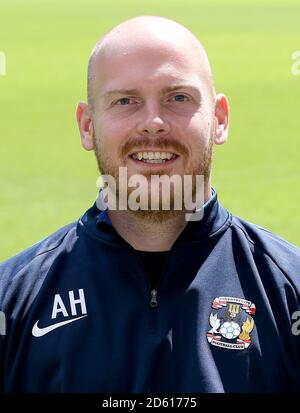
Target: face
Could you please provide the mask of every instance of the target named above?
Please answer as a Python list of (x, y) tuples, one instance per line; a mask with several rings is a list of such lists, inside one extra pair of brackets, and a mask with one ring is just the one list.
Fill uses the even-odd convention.
[(157, 49), (157, 45), (132, 45), (121, 52), (112, 48), (105, 51), (99, 62), (99, 75), (94, 83), (94, 106), (91, 114), (92, 140), (88, 149), (94, 148), (101, 174), (113, 175), (117, 180), (120, 166), (127, 167), (128, 178), (135, 174), (142, 174), (150, 180), (151, 175), (204, 175), (205, 183), (209, 184), (213, 144), (218, 124), (212, 94), (195, 57), (195, 52), (173, 44), (166, 44)]

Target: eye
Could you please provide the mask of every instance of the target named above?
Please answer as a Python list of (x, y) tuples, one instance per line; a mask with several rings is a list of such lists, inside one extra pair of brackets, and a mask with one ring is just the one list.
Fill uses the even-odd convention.
[(136, 99), (132, 97), (125, 97), (118, 99), (115, 103), (115, 104), (123, 106), (125, 106), (137, 103), (137, 99)]
[(130, 104), (130, 98), (125, 97), (123, 98), (122, 98), (117, 101), (116, 100), (116, 104), (121, 105), (126, 105)]
[(179, 102), (186, 102), (190, 100), (189, 97), (183, 94), (175, 94), (177, 95), (173, 95), (170, 100), (172, 101)]

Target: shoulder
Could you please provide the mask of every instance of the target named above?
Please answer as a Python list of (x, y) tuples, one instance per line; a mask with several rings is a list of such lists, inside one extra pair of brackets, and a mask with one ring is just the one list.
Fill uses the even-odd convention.
[(281, 271), (284, 274), (292, 281), (296, 282), (300, 288), (300, 249), (274, 233), (258, 225), (249, 222), (237, 216), (233, 216), (232, 223), (232, 230), (234, 231), (244, 238), (252, 250), (254, 255), (259, 256), (263, 255), (273, 262)]
[(14, 289), (21, 289), (30, 284), (32, 288), (36, 282), (41, 279), (51, 265), (57, 255), (71, 247), (77, 237), (76, 230), (77, 222), (74, 222), (63, 227), (54, 233), (30, 247), (5, 261), (0, 264), (0, 303), (4, 298), (10, 286), (13, 285)]
[(41, 240), (35, 244), (14, 256), (5, 261), (0, 264), (0, 274), (7, 268), (12, 268), (16, 271), (20, 268), (34, 260), (36, 258), (56, 249), (60, 246), (64, 239), (76, 226), (76, 221), (63, 227), (58, 230), (54, 233)]

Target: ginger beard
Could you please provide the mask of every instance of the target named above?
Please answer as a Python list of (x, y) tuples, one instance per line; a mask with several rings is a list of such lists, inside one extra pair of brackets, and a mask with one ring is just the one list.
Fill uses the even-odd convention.
[[(159, 223), (180, 215), (185, 212), (183, 200), (184, 198), (184, 175), (192, 175), (192, 198), (194, 203), (196, 196), (197, 189), (195, 176), (200, 175), (204, 177), (204, 185), (206, 185), (210, 177), (213, 152), (213, 146), (214, 138), (211, 134), (207, 144), (204, 148), (199, 148), (199, 156), (196, 164), (194, 160), (194, 165), (188, 166), (189, 159), (187, 158), (188, 152), (186, 148), (179, 142), (175, 142), (165, 138), (156, 138), (154, 147), (159, 148), (163, 151), (172, 146), (185, 160), (185, 174), (180, 174), (182, 183), (181, 198), (182, 210), (174, 209), (174, 199), (176, 195), (174, 192), (174, 184), (170, 185), (170, 209), (163, 209), (162, 188), (161, 183), (159, 186), (159, 194), (156, 187), (151, 186), (151, 175), (167, 175), (171, 177), (175, 175), (168, 175), (165, 169), (144, 172), (143, 175), (147, 179), (148, 187), (148, 203), (142, 207), (144, 209), (132, 210), (128, 205), (129, 195), (139, 187), (128, 186), (128, 182), (131, 175), (128, 174), (127, 185), (127, 201), (128, 211), (134, 214), (138, 218), (154, 223)], [(110, 175), (115, 179), (116, 185), (116, 189), (117, 207), (119, 204), (119, 167), (127, 167), (126, 163), (128, 154), (133, 147), (136, 152), (139, 147), (144, 149), (150, 146), (148, 138), (133, 139), (127, 142), (121, 150), (120, 155), (120, 163), (117, 165), (112, 161), (110, 156), (102, 147), (101, 140), (93, 136), (94, 147), (94, 151), (98, 166), (99, 171), (101, 175)], [(157, 199), (159, 207), (155, 210), (151, 210), (151, 196)]]

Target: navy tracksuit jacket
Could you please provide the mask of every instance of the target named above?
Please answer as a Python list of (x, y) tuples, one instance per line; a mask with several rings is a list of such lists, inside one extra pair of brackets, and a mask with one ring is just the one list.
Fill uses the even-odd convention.
[(79, 221), (69, 225), (25, 251), (0, 265), (0, 366), (2, 392), (257, 392), (300, 391), (300, 307), (300, 250), (268, 231), (232, 215), (219, 204), (215, 193), (206, 206), (202, 221), (190, 222), (172, 247), (158, 285), (150, 285), (140, 258), (132, 247), (119, 236), (110, 223), (106, 212), (100, 212), (95, 205), (85, 213)]

